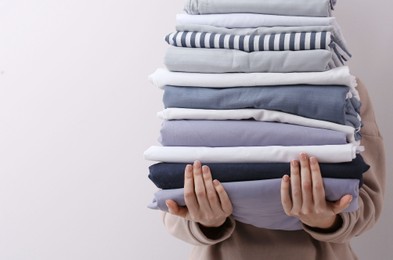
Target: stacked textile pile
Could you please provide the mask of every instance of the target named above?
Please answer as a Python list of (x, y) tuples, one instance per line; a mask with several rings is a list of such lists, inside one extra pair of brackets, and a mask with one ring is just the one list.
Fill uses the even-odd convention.
[(213, 177), (222, 182), (233, 204), (233, 216), (236, 220), (263, 228), (293, 230), (302, 228), (298, 219), (286, 215), (282, 208), (280, 198), (280, 185), (282, 176), (289, 173), (289, 162), (303, 152), (316, 157), (320, 163), (327, 200), (334, 201), (349, 193), (354, 197), (346, 211), (357, 210), (357, 199), (363, 174), (368, 168), (361, 156), (360, 136), (361, 120), (359, 115), (360, 103), (355, 80), (345, 63), (350, 57), (342, 34), (335, 18), (330, 16), (334, 1), (322, 0), (292, 2), (285, 0), (266, 1), (250, 0), (241, 1), (215, 0), (187, 0), (185, 12), (176, 16), (176, 31), (166, 36), (165, 40), (170, 45), (165, 56), (166, 69), (158, 69), (150, 77), (153, 84), (164, 90), (163, 101), (165, 109), (158, 114), (163, 120), (160, 138), (161, 146), (152, 146), (145, 151), (145, 159), (158, 162), (149, 167), (149, 178), (160, 188), (149, 207), (166, 211), (165, 199), (173, 199), (184, 206), (183, 189), (185, 164), (198, 160), (210, 167)]

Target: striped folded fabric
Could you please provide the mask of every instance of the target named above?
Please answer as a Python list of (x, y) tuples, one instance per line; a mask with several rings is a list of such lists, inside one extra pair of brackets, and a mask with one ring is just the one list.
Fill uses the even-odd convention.
[(295, 32), (275, 34), (257, 35), (244, 35), (224, 34), (204, 32), (196, 32), (179, 31), (168, 34), (165, 38), (166, 42), (172, 45), (179, 47), (206, 48), (220, 48), (241, 50), (249, 52), (256, 51), (268, 51), (301, 50), (324, 49), (328, 49), (332, 41), (332, 36), (331, 32), (324, 31), (320, 32)]
[(334, 37), (330, 31), (297, 32), (277, 33), (259, 35), (255, 34), (245, 35), (241, 35), (217, 33), (203, 32), (178, 31), (168, 34), (165, 38), (165, 40), (168, 44), (179, 47), (229, 49), (239, 50), (247, 52), (262, 51), (290, 51), (313, 50), (320, 49), (333, 50), (341, 63), (343, 64), (350, 59), (350, 54), (341, 48), (338, 48)]

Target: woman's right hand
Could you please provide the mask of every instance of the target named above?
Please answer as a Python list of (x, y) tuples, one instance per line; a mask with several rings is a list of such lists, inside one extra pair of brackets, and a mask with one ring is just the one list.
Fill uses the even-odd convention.
[(186, 207), (180, 207), (174, 200), (167, 200), (166, 204), (170, 213), (184, 218), (193, 222), (197, 222), (206, 227), (220, 227), (232, 213), (233, 208), (229, 198), (221, 183), (217, 180), (213, 180), (209, 167), (205, 165), (203, 167), (199, 161), (195, 161), (193, 165), (189, 164), (185, 167), (184, 186), (184, 196)]

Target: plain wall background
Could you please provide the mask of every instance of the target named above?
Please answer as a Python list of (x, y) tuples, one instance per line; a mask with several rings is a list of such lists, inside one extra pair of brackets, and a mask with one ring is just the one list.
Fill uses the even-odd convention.
[[(146, 205), (151, 201), (155, 187), (147, 178), (147, 168), (152, 162), (143, 160), (143, 151), (158, 141), (160, 122), (155, 113), (162, 109), (161, 101), (162, 93), (148, 82), (147, 76), (160, 66), (167, 46), (163, 39), (166, 34), (174, 30), (175, 14), (182, 11), (184, 1), (77, 0), (55, 1), (0, 0), (0, 260), (26, 259), (31, 260), (76, 259), (185, 259), (191, 247), (169, 235), (162, 225), (159, 212), (147, 209)], [(391, 259), (392, 222), (393, 216), (391, 178), (392, 134), (391, 104), (393, 75), (391, 71), (393, 32), (393, 21), (391, 17), (392, 2), (387, 0), (373, 1), (342, 0), (338, 2), (335, 13), (354, 57), (349, 64), (351, 71), (366, 83), (375, 107), (378, 122), (385, 140), (388, 163), (386, 200), (382, 218), (373, 229), (353, 241), (354, 249), (362, 259)]]

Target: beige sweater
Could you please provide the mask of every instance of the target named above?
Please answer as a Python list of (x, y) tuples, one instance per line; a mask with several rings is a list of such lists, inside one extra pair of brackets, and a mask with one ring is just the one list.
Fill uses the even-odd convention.
[(362, 121), (364, 125), (362, 129), (362, 144), (366, 148), (362, 155), (371, 168), (364, 175), (364, 183), (360, 189), (359, 208), (356, 212), (340, 214), (343, 221), (342, 227), (330, 233), (323, 233), (304, 227), (299, 231), (282, 231), (262, 229), (235, 221), (230, 217), (224, 225), (206, 234), (200, 229), (198, 223), (190, 222), (170, 214), (163, 213), (163, 220), (166, 227), (171, 234), (195, 246), (189, 259), (216, 260), (222, 259), (229, 260), (277, 259), (306, 260), (316, 259), (321, 260), (331, 260), (335, 259), (344, 260), (358, 259), (355, 253), (351, 250), (350, 242), (353, 237), (361, 234), (372, 227), (378, 219), (382, 208), (385, 185), (385, 157), (382, 136), (381, 138), (367, 91), (362, 83), (358, 82), (358, 88), (362, 102), (361, 113)]

